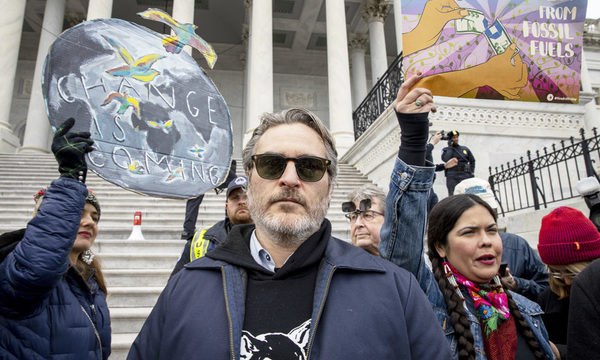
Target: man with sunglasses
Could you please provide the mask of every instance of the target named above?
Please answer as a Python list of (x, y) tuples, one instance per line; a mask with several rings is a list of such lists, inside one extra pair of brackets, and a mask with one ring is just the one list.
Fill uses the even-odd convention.
[(224, 243), (200, 259), (189, 264), (170, 280), (131, 348), (128, 359), (180, 359), (200, 357), (210, 359), (251, 359), (260, 358), (283, 359), (447, 359), (451, 357), (448, 345), (425, 296), (414, 277), (406, 271), (332, 236), (331, 223), (325, 218), (337, 173), (337, 153), (332, 136), (315, 114), (303, 109), (291, 109), (280, 113), (265, 114), (243, 151), (243, 165), (249, 179), (248, 206), (255, 225), (242, 225), (233, 227)]
[(379, 256), (378, 246), (380, 241), (380, 230), (384, 222), (385, 200), (386, 196), (385, 192), (375, 185), (368, 184), (356, 189), (347, 196), (350, 201), (342, 203), (342, 211), (345, 213), (345, 217), (350, 221), (351, 231), (351, 238), (352, 244), (361, 248), (373, 255)]

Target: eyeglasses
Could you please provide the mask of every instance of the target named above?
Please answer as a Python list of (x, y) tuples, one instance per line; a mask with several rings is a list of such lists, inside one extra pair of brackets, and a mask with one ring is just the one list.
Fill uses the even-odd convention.
[(368, 210), (364, 211), (356, 210), (356, 211), (349, 213), (345, 214), (345, 217), (352, 223), (356, 222), (357, 219), (360, 215), (364, 221), (369, 222), (373, 221), (377, 214), (382, 216), (385, 214), (372, 210)]
[(321, 180), (331, 162), (330, 160), (324, 159), (319, 157), (304, 155), (297, 158), (288, 158), (278, 154), (259, 154), (251, 157), (255, 165), (258, 175), (262, 178), (269, 180), (279, 179), (283, 174), (287, 166), (288, 161), (293, 161), (294, 163), (297, 175), (301, 180), (308, 182), (315, 182)]
[(384, 214), (380, 212), (374, 210), (370, 210), (371, 206), (371, 199), (364, 199), (359, 202), (359, 209), (356, 209), (354, 202), (350, 201), (342, 203), (342, 211), (346, 213), (345, 216), (352, 223), (354, 223), (360, 215), (364, 221), (369, 222), (373, 221), (376, 215), (384, 216)]
[(548, 276), (553, 277), (553, 278), (562, 280), (567, 279), (572, 279), (579, 274), (575, 273), (570, 273), (552, 272), (547, 272)]

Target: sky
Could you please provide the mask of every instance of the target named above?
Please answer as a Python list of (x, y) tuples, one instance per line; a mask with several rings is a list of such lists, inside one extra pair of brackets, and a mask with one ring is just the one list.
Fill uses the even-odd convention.
[(586, 18), (589, 19), (596, 19), (600, 18), (600, 1), (596, 0), (588, 0)]

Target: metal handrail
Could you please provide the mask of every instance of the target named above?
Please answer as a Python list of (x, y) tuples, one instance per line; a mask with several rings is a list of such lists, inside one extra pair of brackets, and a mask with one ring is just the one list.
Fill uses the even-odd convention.
[(353, 113), (354, 132), (355, 140), (359, 138), (366, 130), (385, 110), (394, 100), (398, 90), (403, 81), (403, 76), (401, 70), (402, 58), (402, 52), (394, 60), (387, 70), (379, 79), (361, 103)]
[(495, 168), (489, 167), (489, 176), (488, 180), (501, 207), (502, 214), (530, 208), (539, 210), (543, 205), (545, 209), (549, 204), (574, 198), (579, 196), (575, 188), (578, 181), (585, 177), (593, 176), (598, 177), (594, 164), (600, 160), (600, 138), (596, 128), (592, 128), (593, 136), (586, 139), (584, 129), (580, 129), (581, 141), (576, 142), (572, 136), (567, 144), (563, 139), (559, 146), (552, 144), (550, 152), (545, 146), (542, 153), (536, 149), (534, 157), (531, 151), (527, 151), (527, 160), (522, 156), (517, 160), (510, 161)]

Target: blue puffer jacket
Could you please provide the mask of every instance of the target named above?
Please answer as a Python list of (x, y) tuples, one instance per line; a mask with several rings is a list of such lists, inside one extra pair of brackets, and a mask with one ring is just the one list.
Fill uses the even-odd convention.
[(110, 319), (105, 297), (91, 275), (87, 286), (80, 273), (69, 265), (69, 254), (78, 230), (87, 192), (85, 185), (73, 179), (60, 178), (53, 182), (46, 194), (36, 216), (29, 222), (23, 239), (0, 265), (0, 359), (58, 359), (62, 360), (107, 359), (110, 353)]

